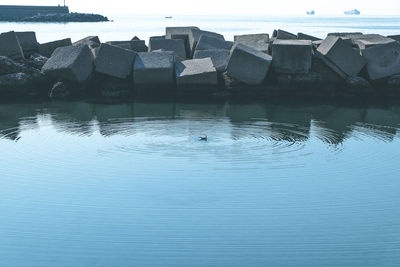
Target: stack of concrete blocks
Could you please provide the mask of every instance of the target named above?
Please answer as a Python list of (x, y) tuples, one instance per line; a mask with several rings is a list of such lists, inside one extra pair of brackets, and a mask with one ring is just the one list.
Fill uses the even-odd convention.
[(72, 43), (70, 38), (65, 38), (67, 39), (58, 40), (41, 44), (39, 46), (39, 54), (49, 58), (52, 54), (57, 48), (62, 47), (71, 46), (72, 44)]
[(240, 43), (253, 48), (257, 50), (268, 54), (271, 52), (270, 49), (270, 40), (269, 35), (265, 33), (260, 33), (262, 34), (254, 34), (238, 35), (234, 36), (234, 42), (236, 43)]
[(259, 85), (263, 83), (267, 75), (269, 69), (272, 62), (272, 57), (262, 52), (251, 47), (247, 46), (243, 44), (238, 43), (234, 45), (231, 51), (229, 62), (227, 68), (227, 75), (232, 78), (241, 83), (252, 85)]
[(327, 65), (339, 75), (344, 79), (351, 77), (358, 76), (361, 71), (366, 64), (366, 60), (360, 55), (359, 51), (355, 50), (349, 43), (345, 41), (340, 37), (335, 36), (331, 35), (326, 38), (320, 45), (316, 51), (316, 56), (322, 60)]
[(0, 34), (0, 56), (5, 56), (14, 59), (23, 59), (24, 57), (23, 49), (22, 49), (18, 38), (16, 33), (13, 31), (9, 32), (3, 33)]
[(185, 48), (186, 54), (186, 58), (190, 58), (193, 53), (192, 49), (190, 45), (189, 38), (190, 35), (192, 30), (199, 30), (199, 28), (194, 26), (188, 26), (186, 27), (167, 27), (166, 30), (166, 34), (165, 38), (168, 39), (180, 39), (184, 41)]
[(181, 96), (192, 96), (196, 95), (203, 96), (209, 95), (217, 91), (218, 84), (217, 71), (214, 66), (212, 60), (209, 58), (204, 58), (202, 59), (194, 59), (176, 62), (175, 68), (176, 78), (176, 82), (178, 89), (178, 94)]
[(174, 52), (139, 52), (136, 57), (133, 69), (133, 77), (134, 85), (137, 96), (151, 96), (170, 95), (174, 93), (175, 82), (174, 71)]
[(91, 51), (87, 45), (81, 45), (62, 47), (58, 48), (54, 51), (52, 55), (43, 67), (42, 72), (47, 75), (56, 79), (64, 79), (68, 81), (79, 83), (83, 83), (87, 82), (90, 78), (92, 74), (93, 70), (93, 56)]

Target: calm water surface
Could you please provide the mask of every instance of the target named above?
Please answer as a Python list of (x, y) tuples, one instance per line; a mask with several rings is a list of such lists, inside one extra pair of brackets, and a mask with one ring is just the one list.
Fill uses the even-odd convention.
[[(107, 105), (74, 102), (70, 103), (0, 104), (0, 266), (400, 266), (400, 135), (400, 106), (385, 106), (351, 107), (327, 105), (220, 104), (142, 103)], [(197, 139), (207, 134), (209, 139), (206, 143)]]

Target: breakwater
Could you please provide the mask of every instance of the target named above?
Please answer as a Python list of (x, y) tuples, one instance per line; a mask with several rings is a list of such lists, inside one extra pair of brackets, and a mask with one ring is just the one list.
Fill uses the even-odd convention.
[(324, 40), (302, 33), (295, 34), (276, 29), (271, 35), (265, 33), (234, 36), (234, 41), (227, 41), (222, 34), (202, 30), (194, 26), (189, 27), (167, 27), (164, 35), (151, 37), (147, 43), (135, 36), (132, 40), (101, 42), (97, 36), (90, 36), (73, 43), (70, 39), (59, 40), (42, 44), (37, 43), (35, 33), (8, 32), (0, 35), (0, 56), (3, 56), (0, 63), (0, 94), (7, 96), (19, 94), (24, 96), (40, 95), (56, 99), (60, 99), (93, 97), (124, 100), (139, 97), (161, 98), (170, 96), (195, 97), (239, 98), (246, 96), (257, 98), (296, 97), (310, 98), (365, 97), (372, 99), (379, 97), (387, 97), (391, 99), (400, 99), (400, 49), (399, 36), (384, 36), (376, 34), (350, 33), (330, 33)]
[(0, 20), (19, 20), (24, 18), (36, 16), (40, 15), (59, 14), (68, 14), (70, 9), (66, 6), (30, 6), (8, 5), (0, 5)]

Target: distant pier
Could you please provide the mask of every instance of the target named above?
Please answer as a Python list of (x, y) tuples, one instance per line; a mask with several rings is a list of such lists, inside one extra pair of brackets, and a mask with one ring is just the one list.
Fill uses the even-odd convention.
[(28, 17), (32, 17), (40, 15), (59, 14), (69, 14), (69, 10), (68, 6), (33, 6), (11, 5), (0, 5), (0, 20), (4, 21), (7, 20), (21, 20)]

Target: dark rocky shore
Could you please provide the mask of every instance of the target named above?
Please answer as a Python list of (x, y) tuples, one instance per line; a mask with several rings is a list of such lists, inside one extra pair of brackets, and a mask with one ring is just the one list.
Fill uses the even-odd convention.
[(0, 34), (0, 95), (2, 99), (12, 98), (93, 99), (124, 101), (136, 98), (160, 99), (172, 97), (239, 99), (247, 98), (258, 99), (288, 98), (301, 99), (371, 99), (383, 98), (391, 100), (400, 100), (400, 49), (399, 36), (388, 37), (375, 34), (349, 33), (331, 33), (323, 40), (303, 33), (293, 34), (280, 30), (275, 30), (271, 37), (267, 33), (235, 36), (234, 42), (226, 41), (221, 34), (201, 30), (196, 27), (169, 27), (163, 36), (150, 37), (148, 45), (136, 36), (131, 40), (101, 43), (98, 37), (90, 36), (73, 43), (68, 39), (39, 44), (34, 32), (9, 32)]
[(16, 18), (10, 19), (0, 20), (0, 21), (15, 22), (105, 22), (109, 21), (107, 17), (98, 14), (76, 13), (70, 12), (72, 13), (62, 14), (53, 14), (37, 15), (29, 17)]

